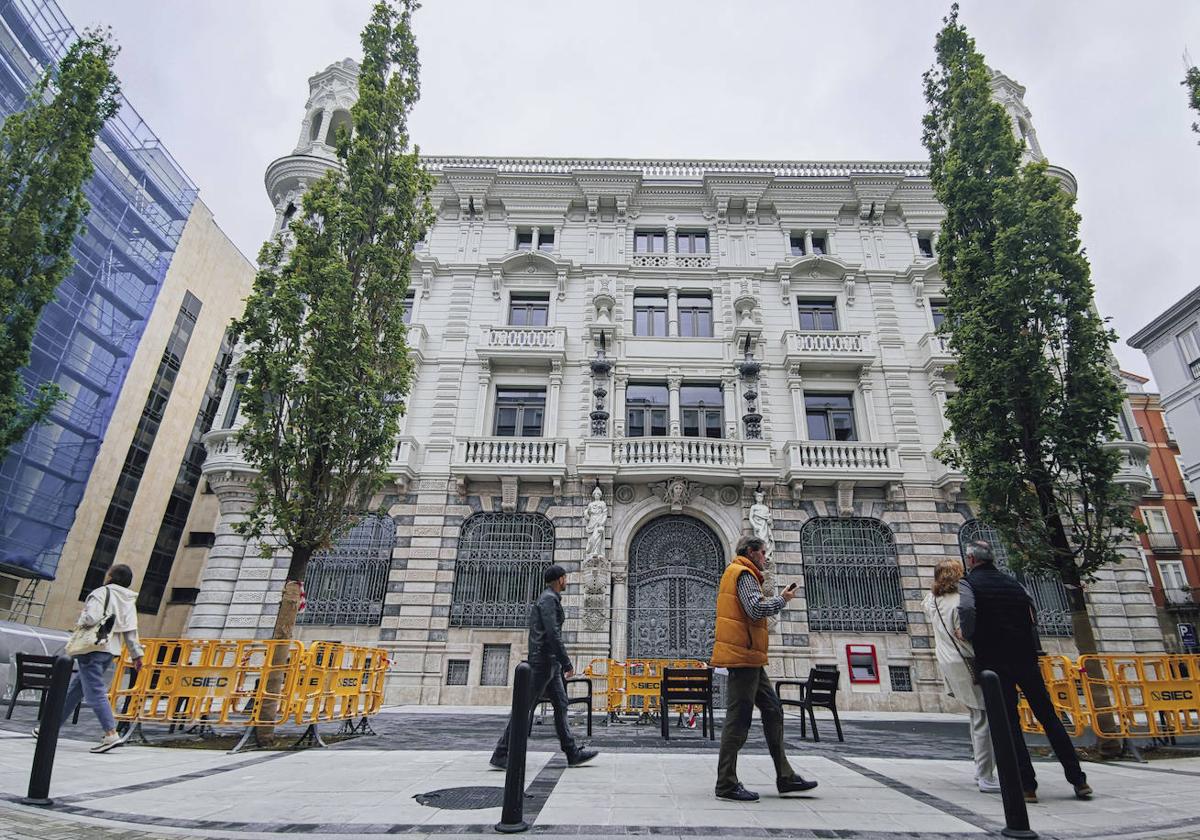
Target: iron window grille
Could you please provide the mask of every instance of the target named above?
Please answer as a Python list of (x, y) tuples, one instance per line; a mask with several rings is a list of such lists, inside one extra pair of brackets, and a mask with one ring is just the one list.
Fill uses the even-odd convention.
[(664, 436), (668, 435), (669, 394), (666, 385), (632, 384), (626, 387), (627, 434), (629, 437)]
[(315, 554), (309, 563), (304, 580), (306, 608), (298, 614), (297, 623), (308, 625), (380, 625), (383, 612), (383, 605), (395, 536), (395, 523), (390, 517), (374, 515), (364, 517), (342, 537), (332, 549)]
[(634, 336), (668, 336), (668, 301), (666, 296), (649, 294), (634, 294)]
[(710, 295), (689, 295), (680, 297), (678, 301), (679, 333), (681, 337), (702, 337), (709, 338), (713, 337), (713, 303)]
[(683, 435), (688, 437), (723, 438), (723, 398), (721, 386), (683, 386), (680, 391), (682, 430)]
[(540, 437), (542, 433), (546, 399), (544, 390), (498, 388), (496, 392), (495, 435), (499, 437)]
[(709, 254), (708, 237), (708, 232), (700, 232), (678, 232), (676, 238), (677, 252), (681, 254)]
[(889, 666), (889, 673), (891, 689), (894, 692), (913, 692), (913, 686), (910, 666)]
[(450, 620), (452, 627), (525, 628), (530, 607), (544, 588), (543, 575), (545, 568), (553, 562), (554, 526), (547, 518), (539, 514), (483, 512), (474, 515), (465, 521), (460, 532), (452, 593)]
[(635, 232), (635, 253), (651, 253), (666, 254), (666, 230), (642, 230)]
[(800, 535), (805, 591), (810, 629), (815, 631), (902, 632), (907, 631), (907, 620), (900, 580), (900, 571), (894, 536), (885, 524), (875, 519), (818, 517), (810, 520), (803, 527)]
[(798, 308), (800, 329), (807, 331), (834, 331), (838, 330), (836, 302), (832, 300), (810, 300), (798, 299)]
[(805, 399), (806, 420), (809, 439), (816, 441), (857, 441), (857, 437), (855, 425), (852, 396), (847, 394), (806, 394)]
[(484, 644), (483, 649), (483, 657), (481, 673), (481, 686), (507, 686), (509, 669), (511, 646), (507, 644)]
[(468, 684), (470, 660), (458, 660), (452, 659), (448, 661), (447, 670), (446, 685), (451, 686), (464, 686)]
[(548, 295), (512, 295), (509, 306), (509, 326), (544, 327), (548, 325), (549, 300)]
[(1014, 572), (1008, 564), (1006, 547), (995, 529), (977, 519), (972, 519), (964, 523), (959, 530), (960, 551), (965, 568), (967, 546), (977, 540), (986, 540), (991, 546), (997, 568), (1011, 575), (1031, 593), (1037, 613), (1039, 634), (1048, 636), (1067, 637), (1073, 635), (1069, 604), (1064, 586), (1059, 579), (1044, 575), (1030, 576), (1020, 572)]

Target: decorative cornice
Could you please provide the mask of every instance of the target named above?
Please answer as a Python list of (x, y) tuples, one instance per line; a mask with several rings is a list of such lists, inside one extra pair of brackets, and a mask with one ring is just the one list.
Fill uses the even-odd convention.
[(778, 177), (849, 177), (856, 174), (869, 175), (897, 175), (903, 177), (928, 177), (929, 164), (922, 161), (834, 161), (824, 162), (682, 159), (565, 158), (461, 156), (426, 156), (421, 159), (430, 172), (439, 173), (447, 169), (493, 169), (504, 174), (570, 174), (578, 170), (594, 173), (602, 171), (640, 172), (645, 179), (703, 179), (707, 174), (726, 173), (747, 177), (753, 174)]

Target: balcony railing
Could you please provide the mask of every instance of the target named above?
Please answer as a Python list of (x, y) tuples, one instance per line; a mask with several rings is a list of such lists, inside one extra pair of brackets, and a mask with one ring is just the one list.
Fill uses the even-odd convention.
[(820, 367), (833, 367), (860, 368), (870, 365), (876, 356), (871, 346), (869, 333), (842, 331), (789, 331), (784, 334), (786, 358), (786, 365), (808, 365)]
[(203, 436), (202, 441), (208, 453), (203, 466), (204, 475), (236, 470), (255, 471), (248, 464), (241, 447), (236, 440), (237, 428), (224, 428), (211, 430)]
[(852, 441), (790, 441), (785, 444), (787, 481), (832, 480), (871, 480), (887, 482), (900, 479), (902, 473), (900, 466), (897, 444), (891, 443)]
[(1177, 534), (1173, 532), (1147, 531), (1147, 537), (1151, 550), (1156, 553), (1175, 553), (1180, 551), (1180, 545)]
[(702, 269), (712, 267), (712, 254), (691, 254), (638, 253), (633, 255), (633, 267), (638, 268), (657, 268), (661, 267), (694, 268)]
[(464, 474), (496, 475), (561, 475), (565, 473), (567, 443), (566, 439), (503, 437), (471, 437), (457, 439), (453, 471)]
[(1113, 478), (1116, 483), (1126, 485), (1132, 499), (1140, 499), (1152, 486), (1152, 478), (1148, 469), (1149, 447), (1144, 443), (1136, 441), (1117, 440), (1103, 443), (1104, 448), (1117, 448), (1120, 453), (1120, 460), (1117, 472)]
[(719, 467), (735, 469), (744, 464), (743, 441), (735, 440), (683, 437), (648, 437), (619, 439), (613, 442), (613, 460), (618, 468), (627, 467), (668, 465), (686, 467)]
[(561, 358), (565, 355), (566, 339), (566, 329), (561, 327), (484, 326), (478, 352), (480, 356), (488, 358), (533, 359), (537, 358), (544, 359)]
[(927, 373), (936, 368), (942, 368), (953, 363), (954, 357), (950, 349), (950, 335), (932, 332), (924, 334), (919, 343), (922, 355), (922, 361)]

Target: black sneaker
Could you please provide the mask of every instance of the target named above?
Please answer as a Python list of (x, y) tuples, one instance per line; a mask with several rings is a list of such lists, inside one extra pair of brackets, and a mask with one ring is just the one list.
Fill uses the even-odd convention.
[(740, 782), (736, 787), (731, 790), (723, 792), (719, 791), (716, 792), (716, 798), (738, 802), (757, 802), (760, 796), (755, 792), (747, 790)]
[(580, 750), (567, 757), (568, 767), (576, 767), (586, 763), (593, 759), (599, 754), (598, 750), (589, 748)]
[(1073, 786), (1076, 797), (1083, 800), (1089, 800), (1093, 797), (1094, 792), (1090, 785), (1085, 781)]
[(782, 794), (807, 791), (816, 788), (819, 782), (806, 780), (796, 774), (791, 777), (786, 779), (782, 778), (778, 778), (776, 783), (778, 792)]
[(507, 765), (506, 761), (502, 761), (494, 757), (489, 759), (489, 764), (491, 768), (498, 770), (507, 770)]

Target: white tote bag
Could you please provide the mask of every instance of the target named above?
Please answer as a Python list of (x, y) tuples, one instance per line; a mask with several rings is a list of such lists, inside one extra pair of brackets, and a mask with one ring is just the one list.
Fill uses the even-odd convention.
[(111, 591), (106, 585), (101, 620), (95, 625), (88, 627), (77, 625), (73, 630), (65, 645), (65, 654), (74, 657), (94, 652), (108, 651), (108, 642), (116, 616), (115, 611), (110, 613)]

